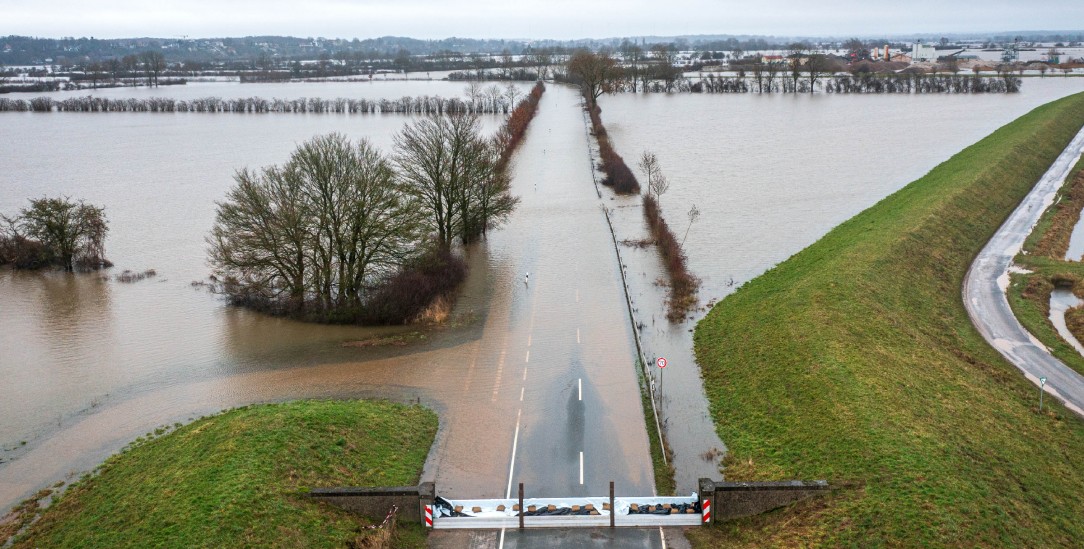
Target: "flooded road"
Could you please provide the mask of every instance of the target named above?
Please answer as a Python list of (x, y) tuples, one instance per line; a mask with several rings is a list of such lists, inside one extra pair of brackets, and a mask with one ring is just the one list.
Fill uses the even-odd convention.
[[(369, 140), (386, 152), (406, 119), (401, 116), (4, 113), (5, 134), (27, 138), (0, 140), (0, 212), (13, 213), (32, 197), (63, 194), (105, 206), (111, 229), (105, 252), (118, 265), (111, 271), (156, 269), (159, 276), (129, 285), (84, 274), (0, 272), (0, 455), (0, 506), (7, 507), (43, 486), (92, 468), (132, 439), (163, 425), (247, 403), (309, 397), (382, 397), (427, 403), (441, 414), (442, 424), (425, 476), (459, 497), (501, 496), (521, 480), (530, 495), (602, 494), (613, 479), (620, 494), (644, 494), (653, 487), (634, 367), (636, 358), (616, 260), (591, 177), (583, 120), (575, 92), (551, 85), (514, 165), (513, 191), (524, 200), (508, 225), (467, 253), (472, 269), (452, 326), (409, 336), (404, 346), (353, 347), (342, 344), (399, 334), (405, 329), (317, 326), (270, 318), (227, 307), (193, 282), (208, 276), (203, 239), (236, 169), (284, 162), (297, 143), (330, 130)], [(1021, 97), (846, 97), (804, 98), (620, 96), (603, 98), (603, 116), (615, 144), (632, 166), (643, 147), (657, 152), (673, 188), (660, 202), (677, 233), (687, 228), (684, 212), (695, 201), (703, 213), (685, 243), (693, 272), (704, 280), (701, 302), (717, 298), (815, 240), (818, 236), (1023, 110), (1084, 85), (1078, 78), (1062, 83), (1029, 80)], [(663, 319), (656, 250), (621, 247), (637, 322), (649, 358), (668, 357), (667, 371), (655, 371), (665, 426), (677, 456), (679, 493), (694, 490), (696, 476), (712, 476), (722, 442), (715, 437), (692, 354), (691, 333), (696, 317), (674, 326)], [(185, 87), (192, 96), (354, 96), (355, 84), (314, 84), (309, 87)], [(602, 202), (612, 209), (619, 238), (640, 238), (644, 230), (637, 199), (613, 198), (604, 191)], [(392, 93), (373, 84), (365, 96), (454, 95), (463, 85), (444, 83), (422, 90), (409, 83)], [(858, 166), (859, 160), (877, 157), (875, 168)], [(501, 120), (492, 116), (483, 120), (491, 132)], [(182, 97), (165, 87), (152, 93)]]
[[(106, 203), (117, 235), (107, 250), (119, 268), (157, 268), (159, 277), (125, 285), (93, 275), (0, 273), (0, 331), (4, 352), (0, 361), (6, 380), (3, 407), (4, 464), (0, 464), (0, 505), (9, 506), (43, 486), (92, 468), (129, 441), (159, 426), (249, 403), (309, 397), (381, 397), (427, 403), (441, 414), (441, 430), (423, 476), (456, 497), (503, 497), (512, 483), (524, 482), (531, 496), (603, 494), (614, 479), (621, 494), (651, 494), (653, 481), (634, 368), (635, 360), (613, 249), (590, 180), (590, 168), (575, 92), (556, 86), (546, 92), (541, 110), (514, 161), (513, 192), (523, 200), (508, 226), (491, 234), (489, 241), (467, 251), (472, 273), (457, 306), (453, 326), (409, 336), (405, 347), (355, 347), (342, 344), (402, 333), (403, 329), (314, 326), (230, 309), (188, 282), (203, 278), (201, 239), (213, 211), (213, 202), (180, 208), (181, 196), (155, 200), (154, 195), (191, 193), (194, 185), (209, 185), (216, 197), (229, 185), (229, 172), (212, 182), (194, 181), (181, 169), (183, 162), (164, 151), (155, 176), (176, 182), (149, 190), (115, 174), (126, 169), (115, 158), (100, 174), (84, 170), (99, 185), (128, 185), (135, 203), (129, 208), (109, 205), (106, 194), (127, 194), (121, 189), (86, 185), (71, 194)], [(131, 230), (129, 214), (165, 218), (145, 231)], [(130, 131), (131, 116), (101, 118), (120, 126), (118, 133)], [(5, 211), (14, 202), (13, 184), (3, 186)], [(280, 143), (281, 158), (251, 163), (281, 162), (293, 143)], [(209, 139), (206, 159), (216, 161), (216, 141)], [(38, 168), (64, 172), (70, 165), (60, 163)], [(157, 232), (171, 221), (180, 234)], [(198, 219), (187, 228), (186, 213)]]

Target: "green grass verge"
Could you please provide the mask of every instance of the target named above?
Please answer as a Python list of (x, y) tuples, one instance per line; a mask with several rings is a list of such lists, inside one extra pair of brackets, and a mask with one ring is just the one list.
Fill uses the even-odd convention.
[[(437, 429), (436, 415), (421, 407), (369, 401), (304, 401), (281, 404), (251, 406), (204, 418), (159, 437), (140, 439), (125, 451), (108, 459), (97, 472), (72, 486), (17, 541), (14, 547), (341, 547), (365, 535), (361, 529), (368, 521), (329, 505), (313, 503), (304, 495), (309, 488), (341, 485), (390, 486), (416, 484)], [(424, 532), (419, 545), (417, 529), (406, 527), (402, 536), (407, 546), (424, 546)]]
[(1037, 390), (979, 336), (961, 304), (961, 282), (975, 255), (1084, 123), (1084, 93), (1047, 104), (1003, 127), (827, 234), (821, 240), (744, 286), (715, 307), (696, 329), (695, 345), (714, 419), (728, 450), (727, 480), (826, 479), (842, 488), (819, 504), (807, 504), (694, 536), (698, 545), (1007, 546), (1068, 546), (1084, 538), (1084, 466), (1084, 421), (1054, 404), (1049, 414), (1037, 414)]
[[(1026, 240), (1022, 252), (1013, 260), (1016, 264), (1031, 273), (1012, 273), (1007, 295), (1014, 314), (1023, 326), (1049, 349), (1053, 355), (1078, 372), (1084, 373), (1084, 357), (1059, 335), (1049, 319), (1049, 305), (1051, 292), (1057, 283), (1062, 286), (1073, 286), (1079, 295), (1084, 289), (1084, 263), (1064, 260), (1063, 256), (1072, 231), (1079, 219), (1081, 205), (1080, 200), (1073, 200), (1073, 196), (1079, 196), (1084, 189), (1073, 189), (1073, 185), (1080, 186), (1081, 182), (1075, 179), (1084, 167), (1084, 161), (1078, 161), (1060, 189), (1053, 205), (1046, 210)], [(1060, 241), (1062, 245), (1050, 245)]]
[(675, 472), (672, 462), (672, 454), (667, 447), (667, 460), (663, 459), (663, 446), (660, 440), (651, 401), (643, 372), (642, 362), (637, 359), (637, 370), (640, 383), (641, 402), (649, 441), (656, 491), (658, 495), (673, 496), (676, 490)]

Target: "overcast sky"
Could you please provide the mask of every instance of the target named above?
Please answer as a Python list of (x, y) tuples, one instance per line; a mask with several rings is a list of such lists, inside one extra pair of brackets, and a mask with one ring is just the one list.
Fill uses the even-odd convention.
[(1040, 2), (1015, 0), (827, 0), (820, 2), (801, 0), (267, 0), (2, 0), (0, 7), (0, 35), (28, 35), (46, 37), (211, 37), (261, 35), (290, 35), (303, 37), (366, 38), (390, 35), (424, 38), (468, 37), (475, 38), (549, 38), (564, 39), (646, 35), (733, 34), (836, 36), (861, 36), (920, 33), (981, 32), (1078, 29), (1084, 26), (1084, 0), (1044, 0)]

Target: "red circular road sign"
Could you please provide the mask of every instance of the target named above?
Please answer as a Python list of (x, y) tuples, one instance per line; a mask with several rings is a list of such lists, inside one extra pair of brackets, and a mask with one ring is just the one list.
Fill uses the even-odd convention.
[(665, 368), (667, 365), (667, 361), (664, 357), (659, 357), (656, 362), (659, 368)]

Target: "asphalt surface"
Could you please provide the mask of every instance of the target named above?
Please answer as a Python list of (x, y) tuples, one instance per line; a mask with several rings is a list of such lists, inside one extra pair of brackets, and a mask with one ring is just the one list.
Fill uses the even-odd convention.
[(1034, 336), (1027, 332), (1015, 317), (1008, 303), (1005, 291), (1009, 282), (1009, 267), (1044, 210), (1052, 203), (1056, 192), (1084, 149), (1084, 129), (1082, 129), (978, 255), (965, 278), (962, 292), (964, 303), (973, 323), (986, 340), (1022, 371), (1027, 378), (1037, 386), (1041, 385), (1040, 378), (1046, 378), (1044, 390), (1079, 414), (1084, 415), (1084, 377), (1053, 356)]
[[(463, 454), (448, 452), (437, 466), (437, 494), (453, 499), (514, 497), (523, 482), (526, 497), (607, 496), (611, 480), (618, 495), (653, 495), (654, 485), (647, 434), (639, 395), (635, 349), (614, 248), (594, 185), (578, 95), (572, 89), (550, 84), (527, 135), (513, 159), (513, 192), (522, 200), (509, 225), (494, 233), (489, 243), (492, 260), (506, 280), (498, 280), (491, 315), (500, 319), (487, 329), (467, 377), (487, 390), (478, 406), (478, 414), (500, 414), (503, 436), (488, 429), (488, 440), (460, 431), (459, 435), (500, 451), (485, 452), (492, 462), (476, 471), (490, 471), (486, 479), (469, 473), (469, 484), (460, 474), (468, 468)], [(434, 547), (598, 547), (662, 547), (662, 531), (656, 529), (552, 529), (469, 532), (434, 531), (429, 544)]]

